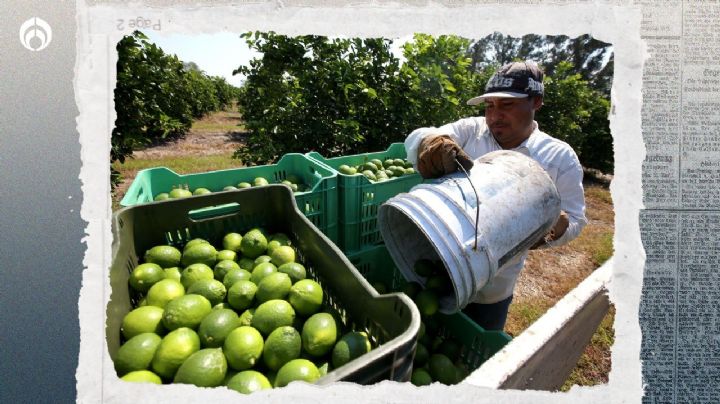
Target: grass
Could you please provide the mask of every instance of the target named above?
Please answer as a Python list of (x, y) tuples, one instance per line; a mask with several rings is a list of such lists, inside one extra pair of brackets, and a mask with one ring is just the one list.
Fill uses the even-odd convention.
[(241, 167), (242, 165), (240, 161), (232, 158), (232, 153), (202, 156), (182, 157), (173, 156), (154, 158), (151, 159), (147, 158), (140, 159), (134, 158), (127, 159), (123, 165), (116, 162), (113, 166), (120, 171), (124, 178), (130, 176), (134, 177), (137, 172), (144, 169), (158, 167), (166, 167), (180, 174), (184, 174)]
[(559, 391), (569, 391), (573, 385), (590, 386), (608, 383), (608, 378), (609, 370), (611, 366), (609, 353), (614, 340), (614, 330), (613, 325), (615, 314), (614, 306), (611, 305), (610, 309), (602, 321), (596, 332), (592, 337), (590, 343), (581, 356), (575, 368), (571, 373), (569, 377)]

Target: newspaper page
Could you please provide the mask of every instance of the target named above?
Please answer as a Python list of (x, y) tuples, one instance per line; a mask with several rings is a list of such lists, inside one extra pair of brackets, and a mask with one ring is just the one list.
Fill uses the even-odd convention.
[(714, 303), (718, 298), (718, 248), (720, 244), (720, 186), (720, 138), (718, 134), (719, 113), (720, 67), (717, 63), (720, 16), (720, 4), (716, 1), (650, 1), (643, 5), (643, 35), (649, 54), (644, 67), (642, 125), (647, 154), (643, 167), (643, 187), (645, 210), (640, 216), (641, 232), (646, 255), (640, 315), (642, 335), (641, 356), (645, 389), (644, 403), (675, 402), (719, 402), (720, 341), (717, 311)]
[[(634, 244), (638, 212), (628, 208), (617, 218), (615, 276), (610, 290), (617, 307), (616, 336), (609, 386), (572, 390), (568, 394), (512, 391), (485, 391), (457, 385), (452, 391), (439, 385), (421, 390), (389, 383), (365, 389), (346, 383), (323, 388), (301, 385), (276, 394), (273, 399), (311, 402), (313, 395), (337, 402), (437, 402), (444, 400), (481, 402), (579, 402), (632, 402), (643, 394), (636, 381), (642, 378), (645, 402), (717, 402), (719, 340), (713, 302), (717, 297), (714, 266), (720, 241), (720, 200), (715, 182), (720, 176), (720, 138), (716, 135), (718, 115), (715, 96), (720, 86), (720, 69), (716, 63), (720, 2), (671, 0), (653, 1), (564, 1), (560, 0), (399, 2), (386, 5), (379, 2), (285, 1), (197, 2), (146, 0), (143, 4), (93, 0), (79, 10), (78, 99), (82, 116), (78, 124), (84, 149), (82, 178), (85, 196), (97, 195), (96, 205), (84, 201), (83, 218), (89, 221), (88, 261), (97, 271), (84, 273), (84, 287), (79, 300), (83, 340), (77, 377), (79, 401), (96, 402), (154, 397), (149, 386), (138, 386), (131, 391), (114, 377), (99, 327), (106, 302), (101, 288), (109, 288), (102, 268), (108, 268), (111, 237), (109, 213), (98, 207), (107, 206), (107, 155), (87, 153), (91, 149), (109, 149), (109, 141), (96, 133), (110, 133), (115, 114), (101, 112), (105, 104), (111, 112), (115, 56), (106, 57), (123, 33), (114, 31), (116, 19), (139, 15), (170, 32), (197, 32), (239, 29), (275, 29), (290, 33), (313, 31), (325, 35), (343, 32), (352, 35), (406, 35), (420, 29), (432, 33), (453, 33), (474, 37), (497, 31), (519, 36), (530, 32), (581, 35), (590, 31), (600, 33), (599, 39), (618, 41), (613, 102), (633, 107), (635, 91), (642, 85), (642, 110), (613, 111), (616, 163), (622, 173), (635, 173), (623, 157), (642, 158), (642, 203), (645, 209), (639, 213), (639, 229), (643, 244)], [(207, 392), (184, 386), (163, 390), (165, 400), (237, 399), (227, 390)], [(616, 173), (613, 198), (621, 194), (629, 199), (640, 193), (640, 185)], [(632, 19), (623, 22), (622, 17), (640, 9), (642, 19), (639, 32), (644, 48), (635, 47)], [(643, 123), (640, 150), (624, 136), (634, 136), (631, 115)], [(633, 280), (641, 280), (643, 293), (638, 314), (636, 297)], [(640, 254), (644, 246), (646, 259), (645, 269), (627, 256)], [(642, 342), (635, 346), (636, 328), (642, 330)], [(85, 119), (90, 112), (103, 119)], [(633, 72), (643, 68), (635, 82)], [(257, 395), (260, 401), (269, 399), (268, 395)], [(632, 128), (628, 131), (615, 132), (619, 128)]]

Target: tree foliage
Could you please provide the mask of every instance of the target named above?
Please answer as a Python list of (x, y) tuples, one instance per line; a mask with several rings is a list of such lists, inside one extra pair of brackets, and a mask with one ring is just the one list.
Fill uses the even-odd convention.
[[(227, 107), (237, 95), (237, 90), (220, 77), (210, 77), (198, 69), (195, 63), (184, 63), (175, 56), (166, 54), (138, 30), (131, 35), (125, 36), (118, 42), (117, 83), (114, 93), (115, 108), (117, 115), (111, 139), (111, 164), (116, 161), (124, 162), (126, 157), (132, 154), (133, 150), (161, 140), (179, 137), (185, 134), (194, 119), (201, 117), (206, 113)], [(111, 178), (114, 186), (120, 180), (116, 171), (112, 170)]]

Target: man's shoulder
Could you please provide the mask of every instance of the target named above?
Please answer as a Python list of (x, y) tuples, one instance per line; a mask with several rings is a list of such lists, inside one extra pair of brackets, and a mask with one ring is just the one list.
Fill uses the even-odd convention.
[(572, 147), (567, 143), (548, 134), (537, 129), (533, 135), (532, 144), (532, 148), (537, 153), (547, 158), (556, 159), (560, 159), (574, 162), (578, 160), (576, 153)]

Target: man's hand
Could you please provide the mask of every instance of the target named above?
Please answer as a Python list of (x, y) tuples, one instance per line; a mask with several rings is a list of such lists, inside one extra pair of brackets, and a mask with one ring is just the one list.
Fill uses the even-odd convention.
[(545, 234), (543, 238), (542, 238), (530, 248), (531, 250), (536, 249), (548, 243), (556, 240), (560, 238), (564, 234), (568, 227), (569, 223), (569, 217), (566, 212), (561, 210), (560, 214), (554, 225), (549, 232)]
[(469, 170), (473, 167), (473, 163), (471, 159), (451, 137), (447, 135), (430, 135), (421, 141), (418, 151), (418, 171), (424, 179), (437, 178), (454, 172), (458, 170), (458, 166), (456, 160), (462, 165), (465, 170)]

